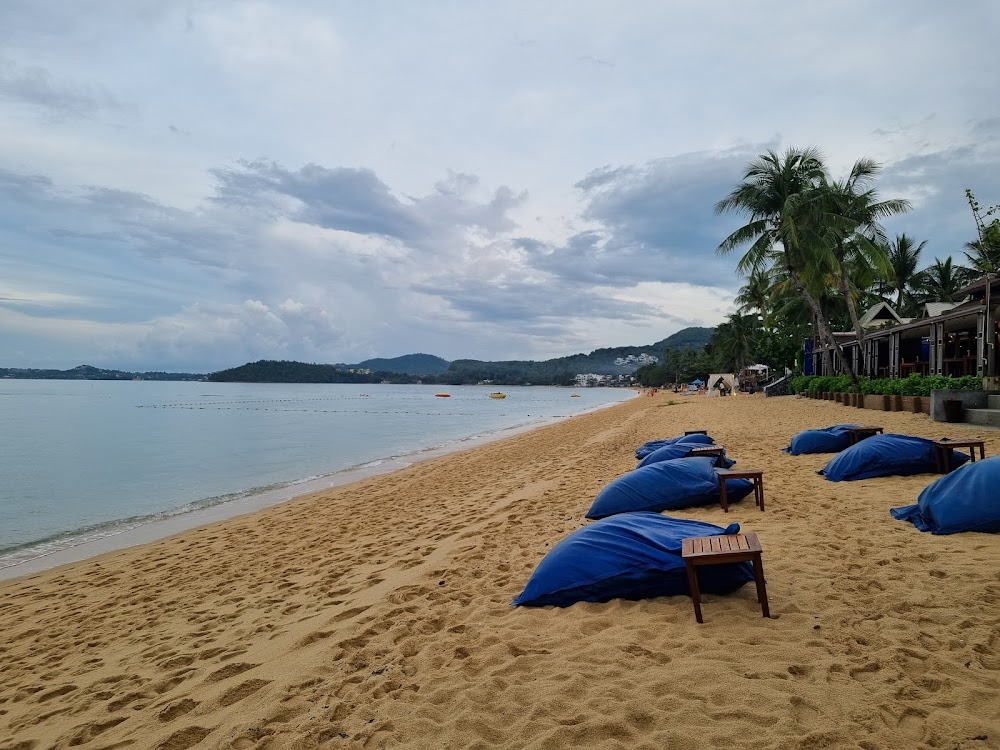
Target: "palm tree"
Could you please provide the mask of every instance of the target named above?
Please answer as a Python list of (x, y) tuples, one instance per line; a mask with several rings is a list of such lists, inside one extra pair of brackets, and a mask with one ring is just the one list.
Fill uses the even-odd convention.
[[(910, 210), (910, 202), (900, 199), (880, 200), (873, 182), (882, 166), (870, 159), (864, 158), (855, 162), (847, 178), (840, 181), (828, 182), (824, 180), (820, 187), (821, 199), (814, 204), (818, 211), (819, 232), (827, 239), (838, 281), (858, 343), (864, 340), (864, 333), (857, 310), (856, 297), (875, 280), (870, 276), (866, 284), (858, 285), (853, 282), (849, 266), (887, 276), (891, 271), (891, 265), (884, 248), (886, 241), (884, 232), (879, 223), (881, 219)], [(861, 390), (853, 367), (847, 367), (855, 390)]]
[[(822, 341), (844, 354), (833, 337), (815, 291), (820, 288), (822, 260), (816, 254), (815, 224), (809, 220), (815, 217), (814, 204), (819, 197), (817, 189), (826, 176), (821, 153), (815, 148), (798, 149), (789, 148), (782, 155), (769, 151), (750, 162), (739, 185), (715, 206), (716, 213), (734, 212), (750, 216), (748, 223), (734, 231), (717, 248), (717, 253), (724, 254), (750, 242), (750, 246), (738, 263), (737, 271), (745, 275), (773, 264), (778, 266), (808, 305), (813, 314)], [(825, 348), (824, 356), (829, 365), (829, 353)], [(845, 357), (841, 356), (840, 361), (846, 365)]]
[(770, 312), (773, 284), (766, 269), (760, 268), (752, 270), (745, 285), (740, 288), (735, 300), (739, 314), (752, 314), (760, 318), (762, 327), (766, 327)]
[(972, 251), (972, 256), (968, 252), (964, 253), (975, 271), (986, 274), (997, 272), (1000, 268), (1000, 219), (993, 216), (1000, 211), (1000, 204), (985, 209), (979, 204), (971, 189), (966, 189), (965, 193), (974, 217), (977, 230), (977, 239), (966, 244), (967, 251)]
[(904, 301), (908, 287), (912, 288), (919, 280), (917, 271), (920, 254), (927, 244), (926, 240), (917, 245), (904, 233), (896, 236), (895, 240), (886, 246), (886, 250), (892, 270), (890, 278), (897, 294), (896, 303), (897, 312), (901, 315), (905, 315), (904, 308), (908, 313), (909, 303), (904, 306)]
[(921, 287), (924, 293), (924, 301), (939, 302), (952, 302), (954, 297), (970, 280), (968, 269), (954, 265), (951, 256), (943, 260), (935, 258), (934, 264), (921, 272)]
[(717, 326), (710, 342), (710, 350), (717, 364), (725, 371), (739, 372), (743, 367), (751, 363), (755, 353), (758, 329), (756, 315), (742, 315), (738, 313), (731, 313), (725, 322)]
[(987, 230), (981, 239), (974, 240), (966, 243), (964, 254), (970, 264), (970, 268), (980, 274), (997, 273), (1000, 269), (1000, 232), (992, 233), (997, 235), (993, 240)]

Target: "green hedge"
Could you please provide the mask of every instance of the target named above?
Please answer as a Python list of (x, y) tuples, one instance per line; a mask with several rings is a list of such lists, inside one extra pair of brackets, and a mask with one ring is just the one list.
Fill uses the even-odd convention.
[[(905, 378), (858, 378), (862, 393), (866, 395), (882, 395), (929, 396), (932, 390), (949, 389), (973, 391), (982, 390), (982, 378), (975, 376), (956, 377), (936, 376), (922, 376), (918, 374), (912, 374)], [(812, 394), (828, 392), (849, 392), (853, 389), (848, 375), (835, 376), (800, 376), (792, 380), (791, 389), (793, 393), (808, 392)]]

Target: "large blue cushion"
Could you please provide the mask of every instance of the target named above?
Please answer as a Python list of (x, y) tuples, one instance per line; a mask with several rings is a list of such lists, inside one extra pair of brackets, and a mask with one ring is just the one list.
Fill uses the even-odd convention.
[(797, 434), (792, 438), (788, 447), (783, 450), (792, 455), (820, 453), (837, 453), (849, 447), (850, 441), (849, 428), (860, 426), (853, 424), (844, 424), (821, 428), (806, 430)]
[(638, 448), (635, 454), (637, 460), (643, 458), (654, 451), (664, 446), (679, 443), (714, 444), (714, 439), (708, 435), (697, 433), (698, 434), (685, 435), (664, 439), (649, 441)]
[[(665, 445), (653, 451), (644, 457), (638, 465), (640, 467), (655, 463), (683, 458), (687, 457), (692, 449), (706, 446), (702, 443), (686, 442), (677, 442), (671, 444)], [(722, 461), (726, 468), (731, 468), (736, 462), (726, 456), (724, 451)]]
[[(739, 524), (733, 524), (726, 529), (702, 522), (670, 518), (653, 513), (629, 513), (601, 520), (577, 530), (561, 541), (544, 557), (530, 578), (523, 592), (512, 601), (515, 606), (568, 606), (576, 602), (603, 602), (614, 598), (637, 599), (690, 593), (681, 547), (683, 538), (715, 535), (739, 532)], [(699, 587), (702, 593), (722, 594), (731, 592), (754, 578), (751, 562), (743, 562), (699, 567)]]
[[(713, 457), (695, 457), (655, 463), (635, 469), (617, 478), (604, 487), (598, 495), (587, 514), (587, 518), (596, 519), (620, 513), (643, 511), (660, 511), (720, 503), (719, 481), (715, 471)], [(736, 479), (727, 482), (727, 497), (730, 501), (742, 499), (752, 491), (753, 485), (750, 480)]]
[(1000, 485), (1000, 456), (974, 462), (943, 476), (928, 486), (921, 492), (915, 505), (893, 508), (890, 512), (895, 519), (911, 521), (918, 529), (936, 534), (949, 534), (967, 531), (1000, 533), (1000, 503), (997, 498)]
[[(865, 439), (842, 451), (829, 462), (826, 467), (818, 472), (831, 481), (849, 481), (881, 476), (931, 473), (936, 471), (935, 449), (931, 440), (923, 438), (896, 434), (880, 434)], [(967, 454), (951, 450), (951, 465), (955, 468), (970, 458)]]

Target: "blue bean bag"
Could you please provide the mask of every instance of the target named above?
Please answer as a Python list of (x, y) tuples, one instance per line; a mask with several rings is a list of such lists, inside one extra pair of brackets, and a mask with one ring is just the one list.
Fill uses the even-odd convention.
[(823, 453), (837, 453), (849, 447), (850, 441), (849, 428), (860, 426), (855, 424), (844, 424), (822, 428), (806, 430), (795, 435), (790, 441), (790, 445), (782, 450), (792, 455)]
[[(637, 467), (642, 467), (654, 463), (673, 460), (680, 458), (686, 458), (689, 454), (691, 450), (700, 447), (706, 447), (705, 444), (697, 443), (683, 443), (679, 442), (660, 447), (647, 455), (640, 462)], [(722, 462), (726, 468), (730, 468), (737, 462), (727, 457), (724, 452)]]
[[(829, 462), (826, 467), (818, 472), (831, 481), (849, 481), (881, 476), (898, 475), (903, 476), (936, 472), (935, 450), (932, 441), (924, 438), (895, 434), (879, 434), (865, 439), (842, 451)], [(970, 458), (967, 454), (951, 450), (951, 467), (957, 467)]]
[[(523, 592), (512, 601), (514, 606), (568, 606), (578, 602), (604, 602), (613, 598), (638, 599), (661, 596), (690, 595), (685, 565), (681, 555), (682, 539), (739, 532), (739, 524), (733, 524), (726, 528), (696, 521), (670, 518), (653, 513), (628, 513), (601, 520), (575, 531), (558, 543), (541, 561), (529, 579)], [(702, 566), (699, 570), (699, 587), (702, 593), (723, 594), (731, 592), (754, 579), (751, 562)]]
[(967, 531), (987, 532), (994, 533), (1000, 532), (1000, 504), (997, 500), (1000, 483), (1000, 456), (974, 462), (943, 476), (925, 488), (920, 494), (916, 504), (891, 509), (891, 514), (895, 519), (911, 521), (920, 531), (929, 531), (935, 534), (949, 534)]
[[(604, 487), (597, 496), (585, 517), (597, 519), (621, 513), (644, 511), (655, 512), (720, 503), (719, 481), (715, 471), (713, 457), (695, 457), (660, 462), (637, 468), (617, 478)], [(741, 499), (752, 492), (754, 486), (750, 480), (735, 479), (727, 482), (727, 497), (730, 502)]]
[(659, 448), (677, 443), (714, 444), (714, 439), (710, 436), (698, 433), (699, 434), (685, 435), (679, 436), (672, 438), (649, 441), (638, 448), (635, 454), (638, 461)]

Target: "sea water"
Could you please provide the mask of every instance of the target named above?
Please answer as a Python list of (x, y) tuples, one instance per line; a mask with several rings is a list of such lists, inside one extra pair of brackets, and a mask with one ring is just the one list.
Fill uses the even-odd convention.
[[(315, 384), (246, 384), (191, 382), (2, 380), (0, 392), (0, 578), (47, 567), (38, 560), (69, 561), (65, 551), (104, 540), (90, 555), (274, 503), (348, 479), (358, 471), (402, 467), (432, 450), (452, 449), (514, 429), (566, 417), (635, 396), (629, 389), (590, 388), (504, 387), (505, 399), (490, 399), (490, 388), (474, 386)], [(129, 542), (107, 545), (107, 539), (124, 535)], [(145, 537), (135, 532), (148, 526)]]

